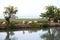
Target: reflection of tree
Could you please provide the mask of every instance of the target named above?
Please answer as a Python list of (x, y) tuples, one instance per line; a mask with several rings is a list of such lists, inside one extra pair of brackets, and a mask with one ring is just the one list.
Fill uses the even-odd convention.
[[(5, 39), (6, 40), (12, 40), (10, 39), (15, 40), (17, 39), (13, 37), (12, 39), (12, 36), (14, 36), (14, 33), (11, 31), (7, 31), (7, 35)], [(11, 39), (10, 37), (11, 36)]]
[(7, 31), (7, 35), (5, 40), (10, 40), (9, 37), (9, 31)]
[(45, 40), (60, 40), (60, 32), (59, 31), (60, 29), (56, 28), (52, 28), (51, 31), (49, 28), (48, 33), (45, 34), (40, 37), (45, 38)]
[(36, 32), (41, 29), (36, 28), (34, 29), (28, 30), (29, 33)]
[(23, 34), (25, 34), (25, 31), (23, 29)]
[(13, 36), (14, 35), (13, 31), (10, 31), (10, 35)]

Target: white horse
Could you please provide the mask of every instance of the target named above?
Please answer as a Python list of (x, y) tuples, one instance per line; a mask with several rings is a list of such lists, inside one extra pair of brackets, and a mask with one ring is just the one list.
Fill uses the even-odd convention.
[(6, 22), (2, 22), (2, 24), (6, 24)]

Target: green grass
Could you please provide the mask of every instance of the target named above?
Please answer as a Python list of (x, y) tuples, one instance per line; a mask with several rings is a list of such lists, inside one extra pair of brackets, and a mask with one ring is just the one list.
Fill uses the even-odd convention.
[[(15, 26), (13, 25), (20, 23), (22, 23), (22, 21), (29, 22), (27, 21), (32, 21), (32, 23), (26, 26), (29, 28), (30, 27), (34, 28), (32, 27), (39, 28), (48, 27), (48, 24), (45, 23), (49, 23), (47, 21), (47, 19), (10, 19), (11, 23), (9, 27), (7, 28), (11, 29), (15, 29)], [(7, 20), (4, 19), (0, 19), (0, 23)], [(36, 23), (33, 21), (38, 21), (40, 22), (38, 23)], [(41, 27), (41, 25), (39, 23), (44, 23), (43, 24)]]
[[(22, 23), (22, 21), (27, 21), (25, 22), (32, 21), (40, 21), (41, 23), (45, 21), (47, 21), (47, 19), (40, 19), (42, 18), (38, 19), (39, 18), (31, 19), (33, 18), (27, 19), (28, 18), (22, 19), (23, 18), (19, 19), (10, 19), (11, 23), (13, 21), (18, 23)], [(0, 19), (0, 23), (7, 20), (4, 19)]]

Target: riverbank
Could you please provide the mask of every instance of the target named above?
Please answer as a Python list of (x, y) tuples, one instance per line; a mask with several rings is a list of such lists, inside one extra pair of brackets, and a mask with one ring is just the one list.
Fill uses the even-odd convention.
[(43, 23), (45, 24), (41, 23), (37, 23), (39, 24), (20, 24), (10, 25), (12, 26), (8, 27), (7, 24), (0, 24), (0, 30), (3, 29), (7, 29), (7, 27), (10, 29), (10, 28), (13, 29), (19, 29), (30, 28), (40, 28), (45, 27), (43, 28), (50, 27), (60, 27), (60, 23)]
[[(52, 22), (49, 23), (47, 19), (14, 19), (16, 20), (12, 19), (9, 21), (11, 21), (10, 26), (9, 28), (8, 25), (6, 23), (4, 24), (3, 22), (7, 22), (3, 19), (0, 19), (0, 29), (7, 29), (7, 27), (10, 29), (19, 29), (24, 28), (22, 29), (27, 28), (41, 28), (45, 27), (43, 28), (50, 27), (60, 27), (60, 23), (56, 23)], [(25, 21), (25, 22), (24, 23), (24, 21)]]

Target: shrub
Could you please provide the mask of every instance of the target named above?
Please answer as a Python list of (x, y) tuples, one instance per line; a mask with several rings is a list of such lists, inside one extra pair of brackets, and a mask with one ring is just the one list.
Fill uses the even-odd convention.
[(18, 24), (15, 22), (11, 22), (9, 25), (8, 29), (11, 30), (15, 29), (15, 27), (16, 29), (15, 24)]
[(48, 23), (43, 23), (41, 27), (44, 28), (50, 27)]
[(33, 22), (29, 25), (31, 25), (31, 27), (39, 27), (41, 26), (37, 23)]
[(38, 23), (48, 23), (48, 21), (38, 21)]

